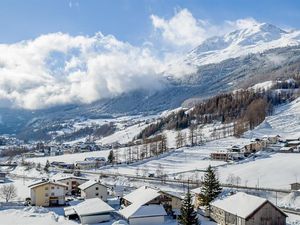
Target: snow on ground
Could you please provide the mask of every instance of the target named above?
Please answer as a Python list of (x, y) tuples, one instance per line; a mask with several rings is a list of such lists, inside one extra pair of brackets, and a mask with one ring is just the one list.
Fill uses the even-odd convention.
[(142, 130), (148, 126), (148, 124), (143, 123), (139, 123), (125, 128), (121, 130), (117, 131), (111, 135), (108, 136), (101, 139), (97, 141), (97, 143), (108, 144), (116, 142), (119, 142), (120, 144), (124, 144), (129, 142), (133, 140), (133, 138), (139, 134)]
[[(23, 201), (25, 200), (25, 198), (30, 197), (30, 191), (28, 187), (32, 182), (33, 184), (33, 180), (29, 179), (15, 178), (14, 179), (10, 179), (5, 183), (0, 183), (0, 188), (4, 185), (8, 185), (12, 184), (16, 187), (17, 197), (14, 199), (12, 200)], [(0, 198), (0, 202), (5, 200)]]
[[(53, 208), (31, 207), (23, 207), (25, 208), (16, 209), (12, 208), (10, 209), (6, 209), (0, 208), (0, 218), (1, 224), (20, 225), (39, 225), (43, 224), (48, 225), (75, 225), (79, 223), (71, 220), (67, 220), (62, 213), (62, 208)], [(216, 223), (210, 220), (199, 215), (200, 220), (202, 225), (216, 225)], [(152, 224), (155, 225), (176, 225), (177, 221), (173, 219), (167, 218), (166, 219), (164, 224)], [(112, 225), (117, 221), (113, 220), (109, 222), (99, 223), (99, 225)]]
[(57, 161), (59, 162), (74, 163), (77, 161), (81, 161), (85, 159), (87, 157), (103, 157), (107, 158), (108, 155), (110, 150), (105, 150), (101, 151), (97, 151), (81, 153), (67, 154), (56, 156), (41, 157), (31, 158), (27, 158), (26, 161), (29, 161), (37, 163), (45, 164), (48, 159), (49, 161), (50, 162)]
[(300, 158), (300, 154), (288, 153), (275, 153), (273, 154), (267, 154), (255, 160), (249, 160), (244, 163), (238, 163), (236, 164), (223, 166), (218, 168), (219, 175), (222, 182), (226, 182), (226, 180), (230, 174), (241, 177), (241, 184), (243, 185), (265, 187), (289, 189), (289, 184), (295, 182), (300, 175), (300, 170), (299, 172), (300, 164), (299, 165)]
[(79, 223), (75, 223), (77, 222), (67, 220), (62, 216), (58, 215), (55, 213), (44, 208), (34, 207), (27, 207), (23, 209), (14, 209), (0, 210), (0, 218), (1, 224), (5, 225), (9, 224), (10, 225), (39, 225), (43, 224), (52, 225), (74, 225)]
[(300, 192), (298, 191), (294, 191), (289, 194), (288, 194), (285, 196), (280, 200), (278, 205), (281, 207), (297, 209), (300, 209)]
[(278, 134), (286, 138), (300, 137), (300, 98), (297, 99), (288, 104), (282, 106), (277, 108), (274, 115), (267, 117), (263, 123), (253, 130), (246, 133), (245, 137), (251, 138), (256, 137), (261, 137), (265, 135), (276, 135)]
[(123, 165), (116, 167), (107, 169), (107, 170), (126, 174), (136, 174), (137, 170), (142, 170), (146, 168), (149, 172), (155, 172), (159, 166), (161, 167), (164, 173), (170, 174), (197, 169), (202, 170), (206, 169), (209, 165), (214, 166), (219, 166), (227, 163), (226, 162), (218, 161), (214, 161), (210, 160), (210, 153), (214, 152), (218, 150), (223, 150), (237, 144), (243, 145), (250, 142), (246, 139), (239, 139), (232, 137), (228, 138), (217, 140), (211, 142), (207, 142), (205, 145), (193, 147), (187, 147), (175, 150), (175, 151), (168, 154), (164, 157), (158, 157), (151, 160), (147, 160), (143, 162), (133, 165)]
[(256, 90), (254, 91), (258, 91), (260, 89), (268, 90), (269, 89), (273, 86), (274, 82), (275, 81), (266, 81), (264, 82), (258, 83), (251, 87), (251, 89)]

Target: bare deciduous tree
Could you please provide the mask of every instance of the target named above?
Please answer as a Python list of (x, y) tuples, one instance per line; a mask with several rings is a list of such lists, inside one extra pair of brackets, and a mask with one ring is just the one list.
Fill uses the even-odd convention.
[(8, 184), (10, 185), (5, 185), (1, 186), (0, 191), (0, 196), (3, 200), (4, 198), (6, 202), (8, 202), (12, 199), (16, 197), (17, 197), (17, 191), (16, 187), (12, 184)]

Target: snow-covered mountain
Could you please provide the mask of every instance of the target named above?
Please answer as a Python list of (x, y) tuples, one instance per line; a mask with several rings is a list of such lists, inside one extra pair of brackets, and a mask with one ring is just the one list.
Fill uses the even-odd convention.
[(260, 24), (252, 24), (252, 26), (232, 32), (220, 37), (209, 38), (196, 48), (183, 57), (181, 63), (193, 64), (196, 68), (196, 73), (178, 77), (173, 77), (167, 76), (163, 77), (165, 84), (165, 88), (154, 91), (137, 90), (114, 97), (100, 100), (89, 104), (60, 106), (53, 108), (35, 111), (0, 109), (0, 133), (19, 133), (26, 134), (29, 138), (36, 135), (37, 132), (42, 135), (53, 130), (57, 126), (67, 121), (77, 118), (94, 119), (105, 118), (117, 115), (155, 114), (162, 111), (176, 108), (184, 104), (184, 106), (190, 106), (201, 99), (209, 97), (217, 94), (223, 92), (231, 91), (240, 88), (245, 88), (266, 81), (270, 81), (283, 77), (287, 78), (293, 74), (299, 73), (300, 69), (300, 31), (286, 31), (269, 24), (264, 23)]
[(227, 34), (223, 36), (213, 37), (206, 40), (200, 45), (194, 49), (185, 57), (182, 60), (186, 63), (192, 64), (198, 66), (213, 63), (218, 63), (222, 61), (230, 58), (234, 58), (253, 53), (260, 53), (270, 49), (291, 46), (300, 45), (300, 31), (285, 31), (273, 25), (266, 23), (252, 23), (252, 25), (246, 28), (236, 30)]

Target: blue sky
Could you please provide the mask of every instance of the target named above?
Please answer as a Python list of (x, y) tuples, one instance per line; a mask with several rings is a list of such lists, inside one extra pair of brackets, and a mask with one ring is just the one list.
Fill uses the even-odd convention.
[(252, 17), (259, 21), (272, 23), (281, 27), (285, 27), (300, 28), (300, 1), (294, 0), (250, 0), (162, 0), (42, 0), (28, 0), (24, 1), (16, 0), (2, 0), (0, 3), (0, 43), (11, 43), (22, 40), (34, 38), (40, 35), (55, 32), (62, 32), (74, 35), (82, 34), (87, 35), (92, 35), (99, 31), (105, 34), (114, 34), (119, 40), (127, 41), (133, 44), (143, 43), (152, 31), (152, 24), (149, 15), (153, 14), (163, 18), (168, 19), (174, 15), (174, 11), (184, 8), (188, 9), (196, 18), (207, 20), (215, 24), (221, 23), (225, 20), (234, 20), (242, 18)]

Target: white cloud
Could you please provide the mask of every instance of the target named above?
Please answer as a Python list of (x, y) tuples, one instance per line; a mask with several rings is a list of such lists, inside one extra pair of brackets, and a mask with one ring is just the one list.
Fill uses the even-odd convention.
[(175, 45), (180, 46), (187, 46), (185, 45), (193, 46), (198, 44), (205, 39), (206, 35), (205, 26), (206, 22), (195, 19), (193, 16), (187, 9), (183, 9), (175, 14), (171, 19), (167, 20), (159, 17), (155, 15), (151, 15), (151, 19), (154, 27), (161, 32), (163, 39)]
[(198, 19), (194, 17), (190, 11), (186, 9), (183, 9), (175, 13), (173, 17), (169, 19), (165, 19), (155, 15), (150, 16), (153, 25), (156, 30), (165, 42), (178, 47), (185, 47), (186, 49), (190, 49), (195, 47), (200, 44), (205, 40), (210, 37), (222, 35), (231, 31), (238, 29), (244, 29), (259, 23), (252, 18), (241, 19), (234, 21), (226, 21), (221, 24), (211, 24), (208, 20)]
[[(195, 72), (195, 68), (189, 65), (177, 63), (182, 55), (182, 47), (192, 47), (200, 43), (209, 36), (221, 32), (218, 26), (211, 25), (206, 21), (196, 19), (186, 8), (175, 14), (171, 19), (166, 20), (154, 15), (151, 16), (154, 28), (159, 31), (164, 41), (177, 47), (171, 49), (166, 47), (167, 51), (162, 51), (158, 54), (156, 49), (162, 50), (165, 46), (158, 46), (154, 43), (146, 41), (140, 46), (134, 46), (128, 43), (118, 40), (112, 35), (105, 36), (100, 33), (90, 36), (72, 36), (62, 33), (53, 33), (40, 36), (35, 39), (11, 44), (0, 44), (0, 106), (17, 107), (32, 109), (43, 108), (61, 104), (74, 103), (89, 103), (104, 98), (116, 96), (123, 93), (139, 89), (157, 89), (163, 87), (162, 76), (167, 71), (168, 75), (181, 76), (185, 74)], [(222, 31), (244, 26), (247, 22), (243, 20), (234, 22), (227, 20)]]
[(159, 75), (163, 69), (163, 64), (156, 58), (151, 53), (146, 47), (135, 47), (127, 43), (122, 42), (111, 36), (105, 36), (98, 34), (92, 37), (77, 36), (73, 37), (69, 35), (60, 33), (55, 33), (41, 36), (33, 40), (8, 45), (4, 44), (0, 44), (0, 100), (2, 104), (12, 104), (16, 106), (31, 109), (47, 107), (59, 104), (63, 104), (76, 102), (83, 103), (88, 103), (102, 98), (114, 96), (129, 91), (139, 89), (160, 88)]

